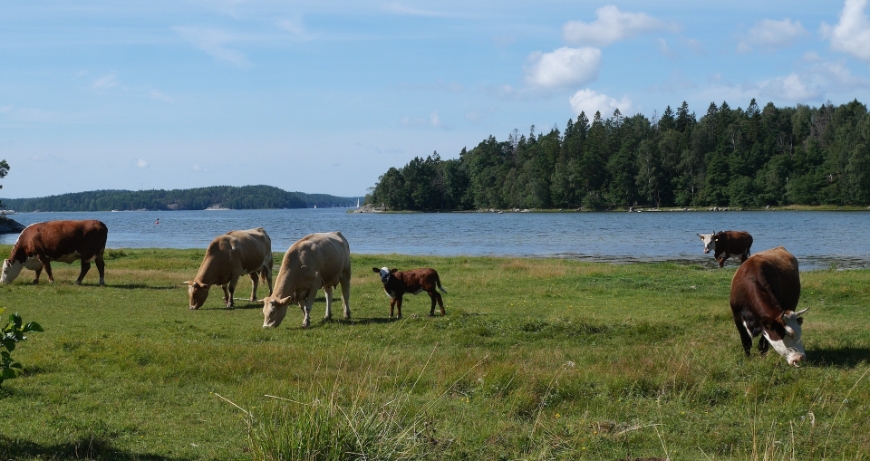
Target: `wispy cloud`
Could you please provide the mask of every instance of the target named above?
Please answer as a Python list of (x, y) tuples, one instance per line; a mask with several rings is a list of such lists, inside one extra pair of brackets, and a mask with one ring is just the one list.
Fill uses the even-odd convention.
[(175, 27), (174, 30), (183, 38), (216, 59), (227, 62), (238, 67), (246, 67), (250, 65), (248, 60), (244, 53), (232, 48), (228, 45), (237, 40), (237, 36), (220, 29), (196, 27)]
[(628, 39), (641, 34), (665, 30), (674, 32), (678, 29), (677, 25), (650, 16), (644, 13), (621, 12), (615, 5), (606, 5), (596, 10), (597, 19), (593, 22), (569, 21), (563, 25), (563, 38), (566, 43), (575, 45), (598, 46), (606, 46), (620, 40)]
[(152, 89), (149, 94), (150, 99), (168, 103), (175, 103), (174, 99), (166, 95), (160, 91), (155, 89)]
[(793, 21), (788, 18), (778, 21), (765, 19), (754, 24), (740, 39), (737, 48), (741, 52), (749, 52), (756, 48), (759, 48), (766, 51), (773, 51), (793, 45), (797, 40), (808, 33), (799, 21)]
[(91, 89), (96, 90), (104, 90), (113, 88), (118, 86), (119, 83), (116, 74), (112, 73), (112, 74), (103, 75), (92, 82)]
[(455, 14), (441, 11), (419, 9), (407, 6), (401, 2), (395, 1), (396, 2), (391, 2), (384, 5), (384, 9), (388, 12), (395, 14), (411, 16), (432, 17), (455, 17)]
[(276, 24), (279, 28), (288, 33), (293, 37), (299, 40), (311, 40), (313, 37), (306, 27), (301, 17), (296, 17), (292, 18), (277, 19)]
[(836, 51), (848, 54), (866, 63), (870, 63), (870, 21), (866, 13), (867, 0), (846, 0), (838, 23), (833, 26), (823, 23), (820, 30), (823, 36), (830, 40), (831, 48)]
[(148, 167), (148, 162), (143, 159), (139, 158), (135, 163), (136, 167), (143, 169)]
[(400, 119), (400, 124), (404, 126), (421, 128), (425, 127), (442, 128), (443, 124), (437, 111), (433, 111), (427, 118), (405, 116)]
[(530, 65), (526, 68), (526, 82), (533, 86), (546, 89), (556, 89), (586, 84), (597, 79), (601, 60), (601, 50), (592, 47), (576, 48), (563, 47), (548, 53), (534, 53), (529, 56)]

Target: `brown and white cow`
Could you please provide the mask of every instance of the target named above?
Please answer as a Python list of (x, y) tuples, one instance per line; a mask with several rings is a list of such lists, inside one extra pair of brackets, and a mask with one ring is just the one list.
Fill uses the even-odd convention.
[(372, 268), (373, 272), (378, 273), (383, 284), (385, 293), (390, 297), (390, 317), (393, 318), (394, 307), (398, 308), (398, 318), (402, 318), (402, 311), (403, 295), (407, 293), (416, 295), (424, 291), (429, 294), (431, 301), (430, 316), (434, 316), (436, 300), (440, 308), (442, 316), (446, 315), (441, 295), (437, 292), (436, 288), (446, 294), (447, 292), (441, 285), (440, 278), (437, 272), (430, 268), (422, 268), (405, 271), (384, 267), (380, 269)]
[(234, 308), (234, 293), (239, 277), (246, 274), (250, 275), (253, 284), (250, 301), (257, 301), (258, 276), (268, 283), (270, 295), (272, 291), (272, 275), (273, 263), (270, 238), (263, 228), (246, 230), (234, 230), (215, 238), (207, 247), (205, 256), (196, 276), (192, 281), (184, 282), (188, 287), (190, 309), (198, 309), (204, 305), (212, 285), (220, 285), (224, 293), (224, 301), (227, 308)]
[(332, 291), (335, 286), (341, 284), (344, 319), (349, 319), (351, 314), (349, 306), (351, 271), (349, 244), (340, 232), (310, 234), (294, 243), (285, 254), (280, 267), (273, 294), (263, 300), (264, 328), (279, 326), (286, 315), (289, 303), (297, 303), (303, 311), (303, 328), (310, 326), (310, 312), (318, 291), (321, 287), (325, 293), (326, 303), (325, 319), (331, 319)]
[(697, 234), (704, 244), (704, 254), (714, 251), (714, 257), (720, 267), (724, 267), (724, 263), (731, 255), (739, 255), (742, 264), (749, 256), (751, 246), (753, 242), (752, 236), (748, 233), (744, 231), (724, 231), (719, 233), (714, 232), (710, 234)]
[(44, 268), (50, 283), (54, 282), (50, 261), (60, 261), (68, 264), (81, 259), (81, 272), (75, 283), (79, 286), (92, 265), (91, 261), (95, 261), (100, 277), (99, 285), (105, 285), (103, 255), (107, 240), (108, 230), (105, 224), (97, 220), (61, 220), (36, 223), (28, 226), (22, 231), (13, 247), (10, 257), (3, 262), (2, 274), (0, 274), (0, 283), (10, 283), (15, 280), (24, 267), (37, 272), (33, 284), (38, 284), (40, 275)]
[(754, 255), (746, 260), (737, 270), (731, 281), (730, 304), (735, 324), (739, 333), (745, 353), (749, 356), (753, 337), (761, 335), (758, 346), (760, 354), (766, 353), (769, 344), (792, 365), (797, 366), (806, 356), (802, 343), (801, 317), (808, 309), (795, 312), (800, 294), (800, 281), (797, 259), (781, 246)]

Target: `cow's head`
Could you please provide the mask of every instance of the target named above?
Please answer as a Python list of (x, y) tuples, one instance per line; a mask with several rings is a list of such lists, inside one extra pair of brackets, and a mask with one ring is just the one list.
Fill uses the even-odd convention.
[(270, 296), (267, 297), (262, 300), (264, 304), (263, 310), (264, 320), (263, 328), (271, 328), (278, 327), (282, 322), (286, 315), (289, 303), (294, 302), (294, 296), (293, 295), (283, 298), (278, 298)]
[(704, 253), (706, 254), (712, 251), (715, 253), (716, 245), (716, 233), (715, 232), (708, 234), (697, 234), (700, 238), (704, 245)]
[(386, 268), (388, 267), (384, 267), (379, 269), (377, 268), (372, 268), (373, 272), (378, 273), (380, 277), (383, 284), (385, 284), (389, 282), (392, 273), (399, 271), (395, 268), (391, 269)]
[(2, 274), (0, 274), (0, 283), (10, 283), (18, 277), (22, 269), (25, 268), (32, 270), (42, 269), (42, 264), (36, 257), (29, 257), (22, 262), (12, 258), (3, 261)]
[(798, 367), (798, 363), (802, 361), (807, 357), (802, 342), (802, 333), (801, 326), (803, 322), (802, 316), (809, 308), (799, 311), (785, 311), (777, 321), (776, 325), (765, 325), (763, 332), (764, 336), (775, 350), (787, 360), (788, 364)]
[(194, 281), (188, 281), (184, 284), (188, 285), (189, 301), (189, 309), (198, 309), (203, 306), (208, 296), (210, 285), (201, 283)]

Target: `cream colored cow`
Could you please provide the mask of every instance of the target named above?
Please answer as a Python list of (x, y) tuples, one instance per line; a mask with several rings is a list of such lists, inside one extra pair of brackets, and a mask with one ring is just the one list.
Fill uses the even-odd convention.
[(318, 290), (322, 288), (326, 296), (326, 306), (325, 319), (331, 319), (332, 291), (336, 285), (341, 284), (344, 319), (349, 319), (351, 314), (349, 306), (351, 269), (349, 244), (340, 232), (310, 234), (294, 243), (285, 254), (280, 268), (273, 294), (263, 300), (264, 328), (279, 326), (285, 317), (289, 303), (297, 303), (303, 311), (303, 327), (310, 327), (310, 312)]
[(234, 308), (233, 296), (236, 285), (240, 276), (249, 274), (253, 283), (252, 293), (250, 298), (252, 302), (257, 300), (258, 275), (268, 283), (270, 295), (272, 291), (272, 274), (273, 264), (270, 238), (263, 228), (246, 230), (234, 230), (217, 237), (209, 244), (203, 261), (195, 278), (191, 281), (183, 282), (188, 285), (189, 309), (199, 309), (207, 299), (210, 286), (219, 284), (224, 292), (224, 300), (227, 308)]

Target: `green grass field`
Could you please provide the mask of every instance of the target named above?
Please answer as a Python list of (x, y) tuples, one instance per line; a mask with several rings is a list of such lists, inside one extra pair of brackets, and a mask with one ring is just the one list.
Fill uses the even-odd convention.
[[(46, 331), (32, 334), (13, 353), (26, 372), (0, 387), (0, 459), (198, 460), (203, 459), (442, 459), (490, 460), (587, 459), (755, 460), (870, 459), (870, 270), (803, 272), (801, 307), (810, 307), (803, 330), (808, 363), (792, 369), (775, 353), (745, 358), (728, 307), (729, 284), (736, 265), (730, 261), (723, 270), (697, 265), (657, 264), (610, 265), (547, 259), (454, 258), (354, 255), (350, 321), (341, 320), (340, 303), (332, 322), (320, 322), (325, 306), (321, 295), (312, 312), (312, 328), (301, 330), (302, 313), (292, 308), (280, 328), (263, 330), (261, 305), (247, 302), (251, 280), (240, 280), (235, 310), (224, 309), (216, 286), (202, 311), (188, 311), (185, 281), (193, 277), (202, 258), (202, 250), (108, 250), (106, 287), (98, 287), (95, 267), (81, 286), (73, 285), (79, 265), (54, 264), (56, 284), (29, 285), (33, 272), (25, 271), (12, 285), (0, 286), (0, 306), (41, 324)], [(371, 267), (436, 267), (446, 289), (446, 317), (428, 317), (429, 299), (425, 294), (406, 297), (403, 320), (389, 320), (389, 301)]]

